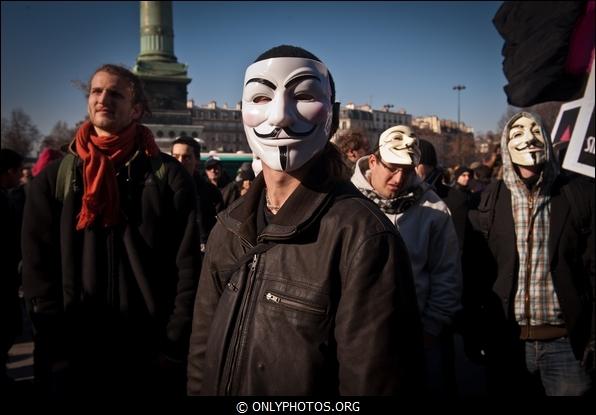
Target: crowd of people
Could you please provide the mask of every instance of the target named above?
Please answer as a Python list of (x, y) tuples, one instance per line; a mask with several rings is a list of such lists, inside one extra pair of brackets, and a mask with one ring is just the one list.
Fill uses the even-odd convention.
[[(63, 151), (46, 148), (25, 180), (22, 155), (3, 148), (1, 172), (3, 233), (2, 366), (21, 326), (18, 292), (21, 283), (27, 312), (34, 328), (35, 394), (46, 397), (114, 395), (182, 397), (188, 395), (374, 395), (456, 397), (454, 335), (463, 337), (466, 357), (485, 368), (489, 395), (584, 395), (594, 392), (594, 180), (563, 171), (539, 116), (521, 111), (505, 125), (499, 152), (470, 166), (440, 167), (434, 146), (405, 125), (395, 125), (370, 141), (361, 131), (337, 131), (339, 105), (331, 72), (319, 58), (300, 47), (281, 45), (265, 52), (246, 68), (242, 94), (242, 119), (256, 163), (242, 165), (233, 179), (227, 176), (218, 157), (211, 157), (201, 167), (199, 142), (183, 136), (173, 140), (170, 155), (159, 151), (151, 131), (140, 122), (149, 109), (141, 81), (128, 69), (112, 64), (101, 65), (89, 78), (87, 96), (89, 117)], [(12, 386), (4, 370), (2, 387)]]

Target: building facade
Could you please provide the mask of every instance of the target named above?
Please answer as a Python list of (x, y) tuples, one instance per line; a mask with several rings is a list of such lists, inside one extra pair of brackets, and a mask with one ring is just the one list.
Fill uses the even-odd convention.
[(191, 110), (193, 125), (199, 125), (203, 128), (200, 136), (202, 145), (205, 151), (230, 152), (241, 152), (250, 153), (251, 151), (243, 127), (240, 103), (236, 104), (235, 108), (229, 108), (227, 104), (222, 107), (218, 107), (216, 101), (211, 101), (205, 106), (195, 106), (192, 100), (188, 104)]

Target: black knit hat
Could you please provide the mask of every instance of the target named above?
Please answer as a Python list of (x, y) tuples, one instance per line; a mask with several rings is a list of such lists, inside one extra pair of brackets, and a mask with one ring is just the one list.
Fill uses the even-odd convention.
[(437, 167), (437, 157), (435, 149), (432, 143), (428, 141), (423, 139), (419, 139), (419, 146), (421, 154), (420, 164), (429, 165), (433, 167)]
[(453, 177), (453, 178), (456, 182), (457, 180), (463, 173), (468, 172), (472, 178), (473, 174), (473, 170), (469, 168), (466, 166), (462, 166), (455, 170)]

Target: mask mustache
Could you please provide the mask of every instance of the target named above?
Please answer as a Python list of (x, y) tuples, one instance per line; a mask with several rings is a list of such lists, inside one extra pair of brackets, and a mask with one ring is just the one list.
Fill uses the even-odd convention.
[(308, 131), (302, 133), (296, 132), (292, 130), (288, 127), (280, 128), (275, 128), (271, 133), (265, 134), (260, 134), (254, 128), (253, 130), (256, 136), (260, 138), (277, 138), (279, 134), (282, 130), (290, 137), (303, 137), (311, 135), (315, 130), (317, 126), (315, 125)]
[(540, 149), (544, 148), (544, 144), (539, 140), (535, 138), (531, 139), (533, 140), (528, 141), (517, 146), (514, 148), (518, 151), (521, 151), (535, 147), (536, 148), (540, 148)]

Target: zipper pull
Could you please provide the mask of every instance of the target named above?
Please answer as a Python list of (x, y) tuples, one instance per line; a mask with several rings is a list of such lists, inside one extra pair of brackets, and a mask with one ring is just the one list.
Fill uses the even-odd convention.
[(280, 303), (280, 298), (276, 296), (269, 292), (269, 293), (266, 294), (266, 298), (269, 302), (270, 301), (277, 303)]
[(258, 255), (256, 254), (254, 254), (253, 259), (251, 266), (251, 272), (254, 272), (256, 268), (258, 257)]

